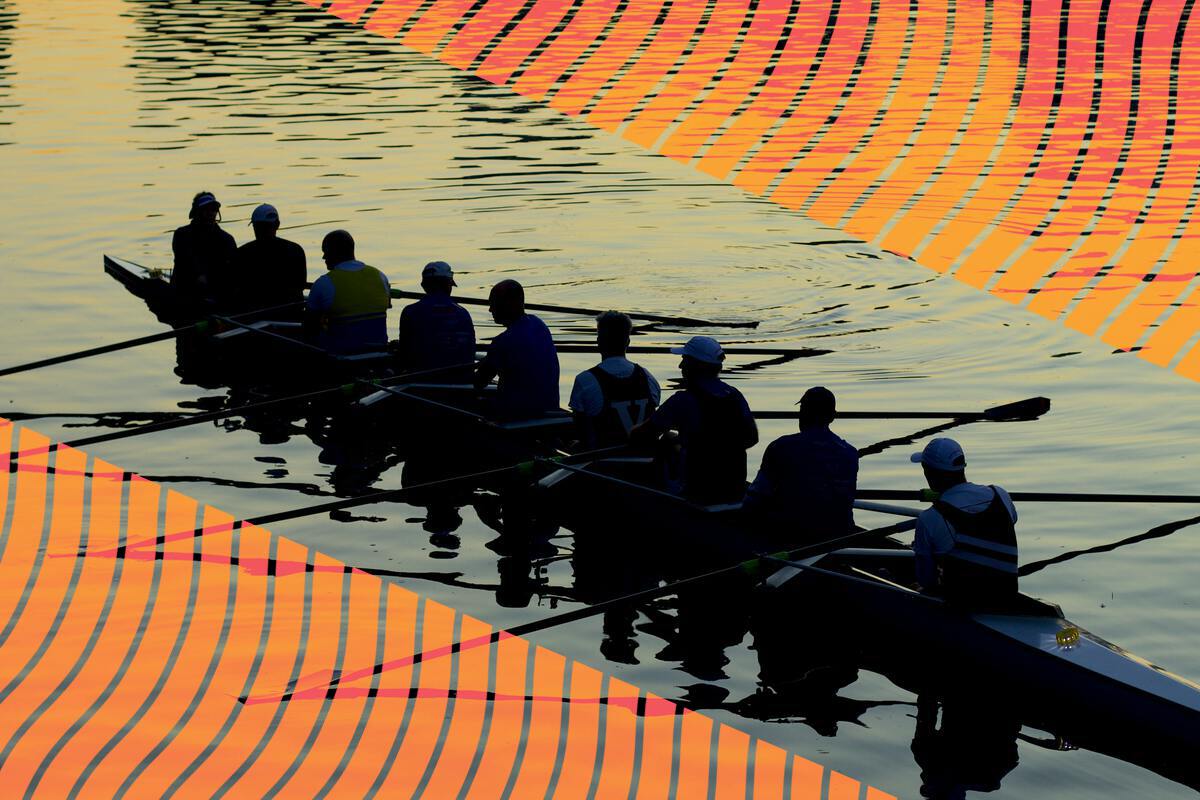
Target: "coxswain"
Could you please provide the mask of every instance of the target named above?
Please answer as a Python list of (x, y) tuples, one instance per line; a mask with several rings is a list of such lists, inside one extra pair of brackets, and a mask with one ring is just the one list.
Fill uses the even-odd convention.
[(421, 284), (426, 296), (402, 309), (399, 326), (399, 343), (401, 367), (405, 371), (423, 371), (454, 367), (441, 373), (428, 375), (432, 381), (453, 383), (469, 383), (475, 356), (475, 333), (471, 315), (451, 298), (452, 290), (456, 285), (450, 265), (443, 261), (434, 261), (424, 265)]
[(390, 304), (390, 283), (382, 272), (355, 259), (355, 241), (346, 230), (335, 230), (325, 236), (322, 243), (322, 255), (328, 271), (314, 282), (307, 298), (308, 318), (316, 328), (317, 344), (335, 354), (349, 354), (386, 348), (387, 342), (386, 314)]
[(252, 213), (250, 222), (256, 238), (237, 249), (233, 279), (236, 288), (232, 295), (239, 310), (251, 311), (276, 307), (292, 303), (294, 308), (273, 310), (270, 316), (275, 319), (297, 317), (302, 306), (307, 275), (306, 255), (303, 248), (294, 242), (279, 237), (280, 218), (276, 207), (262, 203)]
[(757, 476), (748, 488), (744, 505), (747, 510), (827, 538), (850, 532), (854, 529), (853, 508), (859, 461), (858, 450), (829, 429), (836, 415), (835, 395), (827, 388), (818, 386), (807, 390), (799, 402), (799, 432), (781, 437), (767, 446)]
[(486, 354), (476, 369), (475, 388), (482, 390), (494, 377), (498, 378), (496, 411), (499, 417), (512, 420), (539, 417), (559, 410), (559, 366), (556, 349), (549, 329), (539, 318), (524, 311), (524, 288), (515, 280), (508, 279), (498, 282), (489, 293), (489, 305), (494, 321), (506, 328), (489, 343)]
[(583, 448), (590, 449), (628, 442), (631, 429), (646, 420), (659, 404), (661, 391), (658, 382), (645, 368), (628, 360), (626, 356), (632, 330), (632, 321), (628, 315), (615, 311), (608, 311), (598, 316), (596, 338), (601, 357), (600, 363), (575, 377), (569, 404), (574, 414)]
[(938, 496), (932, 506), (919, 514), (913, 544), (918, 582), (924, 591), (941, 595), (949, 601), (978, 608), (1003, 607), (1017, 596), (1018, 554), (1015, 532), (1017, 513), (1009, 496), (1002, 488), (968, 483), (965, 476), (966, 457), (957, 441), (947, 438), (934, 438), (921, 452), (911, 455), (911, 461), (922, 465), (929, 487)]
[(190, 223), (174, 230), (172, 241), (174, 261), (171, 282), (181, 303), (197, 310), (224, 310), (229, 283), (229, 273), (237, 248), (234, 238), (219, 226), (221, 205), (211, 192), (201, 191), (194, 196), (189, 214)]
[(718, 342), (708, 336), (691, 337), (683, 348), (672, 348), (671, 352), (682, 356), (680, 367), (683, 379), (683, 389), (673, 395), (657, 409), (647, 421), (635, 429), (631, 438), (637, 441), (660, 439), (671, 430), (678, 433), (680, 449), (680, 474), (671, 481), (690, 501), (705, 504), (721, 504), (741, 501), (744, 495), (747, 470), (746, 451), (758, 442), (757, 428), (745, 398), (740, 392), (718, 378), (725, 355)]

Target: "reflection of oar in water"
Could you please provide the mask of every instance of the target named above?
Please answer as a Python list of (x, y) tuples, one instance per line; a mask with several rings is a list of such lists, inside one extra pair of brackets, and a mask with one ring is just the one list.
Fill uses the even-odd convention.
[[(358, 679), (378, 672), (399, 668), (475, 647), (487, 646), (506, 638), (531, 634), (603, 614), (613, 609), (642, 603), (676, 593), (683, 587), (692, 586), (724, 576), (730, 576), (741, 573), (758, 574), (768, 561), (765, 556), (744, 561), (660, 586), (635, 592), (587, 606), (515, 626), (474, 639), (456, 642), (450, 645), (347, 672), (320, 686), (303, 692), (286, 692), (282, 694), (266, 696), (245, 696), (238, 699), (244, 703), (282, 702), (316, 693), (323, 697), (341, 683)], [(787, 551), (778, 556), (786, 558), (807, 558), (859, 542), (911, 529), (915, 523), (911, 519), (903, 522), (877, 529), (856, 532)], [(568, 466), (559, 462), (558, 467)]]
[(1063, 553), (1051, 558), (1026, 564), (1019, 568), (1018, 574), (1024, 576), (1037, 572), (1049, 566), (1077, 558), (1084, 555), (1096, 554), (1113, 551), (1119, 548), (1149, 540), (1166, 537), (1178, 531), (1195, 525), (1200, 524), (1200, 517), (1193, 517), (1157, 526), (1140, 534), (1116, 542), (1099, 545), (1084, 549)]

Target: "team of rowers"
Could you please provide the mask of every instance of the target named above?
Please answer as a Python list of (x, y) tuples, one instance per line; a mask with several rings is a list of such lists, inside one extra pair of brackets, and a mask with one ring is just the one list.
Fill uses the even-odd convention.
[[(715, 338), (695, 336), (671, 352), (680, 355), (681, 388), (663, 402), (659, 383), (648, 370), (626, 358), (633, 327), (630, 316), (612, 310), (598, 316), (596, 338), (601, 361), (575, 378), (569, 402), (584, 450), (627, 444), (657, 451), (667, 487), (699, 505), (742, 503), (744, 509), (784, 525), (798, 525), (833, 536), (851, 532), (859, 457), (856, 449), (829, 429), (837, 413), (834, 393), (823, 387), (809, 388), (799, 402), (799, 432), (774, 440), (765, 450), (757, 477), (747, 486), (747, 451), (759, 442), (756, 423), (744, 395), (719, 377), (726, 354)], [(345, 230), (330, 231), (321, 242), (326, 271), (305, 296), (306, 264), (303, 248), (278, 236), (279, 214), (271, 205), (258, 205), (251, 217), (256, 239), (239, 247), (219, 225), (220, 203), (207, 191), (194, 197), (189, 223), (175, 231), (172, 282), (182, 296), (227, 312), (305, 304), (305, 322), (317, 345), (338, 355), (387, 348), (387, 312), (392, 303), (386, 275), (356, 258), (354, 238)], [(525, 419), (560, 413), (558, 354), (548, 325), (525, 310), (524, 287), (511, 278), (495, 283), (488, 298), (492, 318), (505, 329), (488, 343), (485, 356), (478, 363), (472, 316), (453, 300), (454, 272), (447, 262), (433, 260), (420, 272), (424, 297), (401, 310), (398, 347), (403, 371), (442, 370), (450, 381), (460, 376), (481, 390), (496, 380), (494, 415), (502, 419)], [(1004, 489), (967, 482), (963, 449), (952, 439), (936, 438), (914, 457), (939, 499), (919, 516), (913, 547), (917, 557), (917, 578), (924, 589), (975, 604), (1002, 602), (1017, 593), (1016, 510)]]

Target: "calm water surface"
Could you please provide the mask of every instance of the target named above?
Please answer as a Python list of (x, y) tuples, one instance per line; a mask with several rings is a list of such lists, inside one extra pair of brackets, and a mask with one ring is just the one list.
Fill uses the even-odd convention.
[[(1039, 394), (1053, 398), (1052, 414), (1037, 422), (973, 425), (955, 432), (969, 454), (972, 478), (1018, 490), (1196, 492), (1197, 386), (971, 290), (609, 136), (291, 2), (78, 0), (71, 3), (0, 0), (0, 240), (7, 258), (0, 309), (7, 364), (161, 330), (139, 302), (101, 272), (102, 252), (153, 265), (169, 265), (169, 231), (184, 221), (192, 192), (210, 188), (224, 201), (225, 228), (245, 242), (250, 209), (262, 201), (278, 205), (289, 237), (305, 245), (316, 278), (320, 236), (335, 226), (353, 231), (363, 259), (387, 271), (395, 285), (414, 289), (421, 264), (436, 258), (454, 263), (463, 295), (480, 295), (501, 276), (519, 278), (533, 301), (761, 320), (755, 332), (711, 331), (727, 342), (829, 349), (827, 355), (774, 364), (731, 358), (730, 376), (757, 409), (785, 409), (811, 384), (831, 386), (844, 409), (975, 409)], [(1167, 537), (1065, 562), (1025, 579), (1026, 590), (1060, 603), (1073, 620), (1184, 676), (1200, 680), (1200, 585), (1195, 579), (1200, 525)], [(93, 452), (244, 517), (306, 504), (331, 491), (329, 463), (303, 434), (270, 445), (233, 422), (93, 447)], [(389, 503), (360, 512), (376, 521), (300, 520), (276, 530), (355, 565), (424, 574), (398, 581), (501, 626), (554, 612), (550, 588), (523, 608), (497, 604), (494, 534), (467, 508), (457, 552), (434, 545), (421, 527), (425, 509)], [(0, 414), (175, 411), (222, 393), (180, 384), (170, 343), (7, 378), (0, 387)], [(717, 710), (716, 717), (902, 796), (919, 796), (920, 774), (912, 759), (913, 695), (865, 671), (842, 696), (876, 702), (830, 737), (802, 724), (757, 722)], [(1019, 767), (1005, 779), (998, 797), (1190, 796), (1194, 793), (1140, 768), (1088, 752), (1050, 752), (1021, 742)], [(1192, 507), (1025, 504), (1021, 509), (1022, 562), (1125, 538), (1198, 512)], [(599, 620), (546, 632), (538, 641), (669, 698), (697, 683), (649, 632), (641, 635), (635, 664), (608, 662), (598, 650)], [(902, 445), (863, 460), (863, 487), (916, 488), (921, 478)], [(735, 699), (754, 692), (758, 666), (748, 638), (732, 648), (719, 686)], [(904, 422), (845, 421), (838, 432), (859, 446), (913, 432)], [(87, 417), (48, 417), (30, 423), (53, 437), (91, 434)], [(560, 339), (588, 339), (589, 320), (548, 316)], [(551, 588), (572, 585), (570, 560), (546, 563), (539, 574)], [(674, 356), (648, 356), (642, 362), (664, 380), (678, 375)], [(573, 375), (593, 362), (585, 354), (563, 356), (564, 401)], [(796, 647), (821, 646), (805, 638), (806, 609), (795, 609)], [(640, 342), (675, 343), (681, 334), (649, 330)], [(764, 441), (791, 431), (788, 423), (763, 423)], [(401, 485), (397, 466), (377, 479), (378, 489)], [(495, 329), (477, 313), (482, 336)]]

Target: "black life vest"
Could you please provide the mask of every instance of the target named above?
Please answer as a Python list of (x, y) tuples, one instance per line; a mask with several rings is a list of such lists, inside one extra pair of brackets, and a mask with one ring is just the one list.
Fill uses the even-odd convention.
[(657, 405), (652, 396), (646, 371), (640, 365), (635, 365), (632, 374), (620, 379), (599, 366), (594, 367), (588, 371), (596, 380), (602, 396), (602, 409), (593, 421), (596, 446), (605, 446), (626, 442), (633, 427), (647, 420)]
[(953, 528), (954, 547), (943, 556), (942, 571), (942, 590), (946, 600), (974, 607), (999, 606), (1011, 601), (1018, 593), (1018, 552), (1013, 520), (999, 493), (992, 485), (993, 497), (987, 508), (980, 513), (968, 513), (942, 500), (935, 501), (934, 506)]
[(739, 395), (733, 392), (722, 397), (716, 397), (703, 391), (688, 388), (688, 393), (697, 400), (699, 411), (699, 425), (695, 431), (690, 431), (685, 442), (684, 467), (685, 495), (695, 502), (707, 504), (741, 501), (744, 495), (747, 470), (746, 450), (744, 446), (742, 410)]

